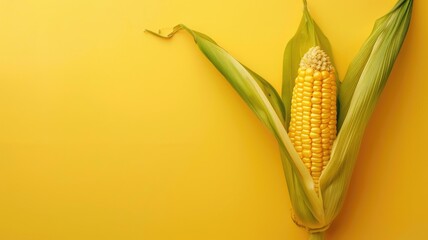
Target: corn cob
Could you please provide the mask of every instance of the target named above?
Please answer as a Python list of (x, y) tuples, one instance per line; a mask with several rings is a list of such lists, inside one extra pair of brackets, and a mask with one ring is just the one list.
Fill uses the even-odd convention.
[(293, 90), (291, 105), (291, 118), (289, 130), (289, 136), (297, 152), (313, 178), (315, 191), (318, 192), (319, 186), (319, 180), (322, 171), (326, 166), (330, 158), (330, 154), (334, 139), (336, 138), (337, 109), (336, 108), (336, 84), (334, 70), (326, 53), (317, 46), (310, 49), (302, 58)]

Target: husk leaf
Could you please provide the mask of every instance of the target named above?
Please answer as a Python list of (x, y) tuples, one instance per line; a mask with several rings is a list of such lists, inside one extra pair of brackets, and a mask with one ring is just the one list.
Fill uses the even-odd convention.
[(342, 126), (334, 143), (330, 161), (320, 178), (320, 187), (323, 199), (325, 213), (327, 221), (332, 221), (338, 214), (344, 201), (347, 189), (348, 188), (362, 138), (367, 124), (388, 78), (406, 35), (410, 22), (413, 0), (399, 0), (391, 11), (377, 21), (371, 34), (350, 66), (342, 86), (342, 90), (339, 95), (339, 100), (342, 101), (342, 109), (341, 113), (343, 120)]
[[(281, 150), (284, 169), (290, 193), (298, 220), (314, 228), (324, 227), (324, 218), (322, 204), (314, 190), (314, 183), (309, 173), (294, 148), (287, 134), (284, 124), (284, 119), (285, 113), (282, 101), (275, 89), (265, 80), (254, 72), (243, 65), (215, 43), (212, 39), (203, 34), (192, 30), (183, 25), (177, 25), (171, 34), (161, 35), (161, 37), (171, 38), (179, 29), (186, 29), (194, 38), (196, 43), (202, 52), (223, 75), (239, 94), (242, 98), (258, 117), (272, 132), (278, 141)], [(159, 34), (151, 32), (152, 33), (159, 36)]]

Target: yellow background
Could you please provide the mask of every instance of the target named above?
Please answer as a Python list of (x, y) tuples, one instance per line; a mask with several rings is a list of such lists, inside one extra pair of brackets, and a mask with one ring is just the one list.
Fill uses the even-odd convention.
[[(209, 35), (238, 59), (266, 78), (280, 91), (283, 49), (296, 30), (302, 14), (301, 0), (249, 1), (144, 0), (98, 1), (55, 0), (23, 1), (1, 0), (0, 9), (0, 239), (10, 240), (63, 239), (132, 239), (156, 240), (237, 239), (255, 240), (306, 239), (306, 233), (294, 225), (290, 218), (290, 205), (277, 146), (274, 139), (222, 77), (199, 51), (190, 36), (182, 32), (169, 42), (143, 33), (144, 28), (156, 29), (182, 23)], [(419, 239), (425, 236), (428, 223), (427, 162), (428, 109), (426, 67), (428, 21), (425, 16), (428, 9), (428, 1), (415, 1), (411, 27), (388, 83), (367, 129), (345, 207), (327, 234), (328, 239)], [(323, 1), (309, 0), (309, 6), (314, 17), (331, 41), (340, 77), (344, 76), (347, 66), (371, 30), (374, 20), (386, 13), (395, 4), (396, 0)]]

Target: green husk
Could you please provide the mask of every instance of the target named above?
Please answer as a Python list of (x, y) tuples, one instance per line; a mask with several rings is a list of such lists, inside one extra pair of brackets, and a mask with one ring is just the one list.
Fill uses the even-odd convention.
[(410, 23), (413, 1), (411, 0), (399, 0), (392, 10), (386, 15), (378, 20), (375, 25), (372, 33), (368, 39), (364, 44), (354, 60), (349, 67), (348, 73), (345, 77), (339, 97), (342, 108), (339, 119), (343, 119), (341, 128), (333, 146), (330, 161), (320, 178), (320, 186), (324, 203), (324, 208), (327, 221), (331, 221), (337, 216), (344, 201), (347, 188), (348, 188), (362, 138), (367, 124), (389, 76), (404, 40)]
[(330, 161), (320, 178), (320, 189), (318, 195), (314, 189), (314, 183), (310, 175), (293, 146), (286, 131), (290, 117), (291, 93), (301, 57), (311, 46), (318, 45), (331, 56), (331, 50), (329, 42), (308, 12), (306, 1), (304, 1), (304, 14), (297, 33), (287, 45), (284, 57), (284, 71), (282, 99), (273, 87), (259, 75), (243, 65), (206, 35), (190, 29), (183, 25), (179, 25), (166, 34), (149, 32), (163, 38), (171, 38), (182, 28), (192, 35), (199, 48), (212, 64), (216, 67), (239, 94), (245, 102), (274, 135), (280, 147), (281, 157), (290, 197), (293, 208), (293, 219), (297, 225), (306, 229), (310, 234), (310, 239), (324, 239), (325, 232), (339, 212), (344, 201), (358, 153), (359, 148), (365, 128), (381, 92), (387, 80), (405, 37), (409, 25), (413, 0), (399, 0), (392, 10), (386, 15), (377, 21), (371, 34), (351, 64), (339, 91), (338, 102), (340, 109), (338, 120), (338, 134), (333, 146)]

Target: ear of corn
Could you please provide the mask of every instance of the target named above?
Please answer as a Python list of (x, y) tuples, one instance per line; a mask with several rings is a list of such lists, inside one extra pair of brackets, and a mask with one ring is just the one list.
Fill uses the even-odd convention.
[[(301, 57), (310, 47), (319, 46), (331, 57), (331, 50), (327, 39), (310, 16), (305, 3), (304, 14), (299, 30), (287, 46), (284, 58), (284, 75), (282, 99), (268, 82), (239, 62), (207, 36), (181, 25), (176, 26), (171, 32), (161, 33), (148, 32), (164, 38), (170, 38), (182, 28), (191, 34), (201, 51), (222, 74), (241, 96), (246, 103), (275, 136), (278, 141), (290, 198), (293, 208), (293, 219), (297, 225), (302, 227), (310, 232), (310, 239), (324, 239), (324, 233), (341, 209), (354, 167), (363, 133), (380, 94), (386, 82), (404, 39), (409, 25), (413, 0), (399, 0), (393, 9), (386, 15), (377, 21), (373, 31), (350, 66), (342, 86), (327, 60), (324, 67), (321, 60), (320, 68), (310, 65), (311, 61), (309, 57), (314, 51), (327, 59), (319, 48), (311, 49), (300, 67)], [(340, 106), (338, 127), (336, 127), (337, 104)], [(335, 91), (336, 85), (339, 93), (337, 102)], [(303, 148), (303, 142), (311, 144)], [(319, 165), (320, 155), (323, 162)], [(317, 97), (321, 94), (321, 102)], [(323, 103), (323, 95), (327, 100)], [(325, 141), (322, 136), (324, 129)], [(323, 91), (323, 82), (326, 90)], [(285, 129), (290, 129), (289, 134)]]
[[(316, 193), (319, 194), (319, 181), (322, 171), (318, 171), (320, 153), (318, 152), (312, 156), (312, 152), (308, 155), (303, 156), (303, 149), (307, 153), (312, 150), (312, 140), (308, 140), (308, 133), (303, 131), (303, 108), (296, 112), (293, 120), (292, 97), (294, 91), (301, 88), (295, 88), (299, 80), (300, 66), (303, 58), (310, 48), (317, 46), (329, 57), (329, 65), (333, 66), (334, 64), (330, 42), (316, 23), (311, 16), (307, 7), (306, 0), (304, 2), (303, 15), (299, 26), (296, 33), (288, 43), (284, 51), (283, 74), (282, 97), (286, 111), (286, 128), (290, 131), (289, 133), (291, 140), (295, 145), (302, 144), (301, 148), (297, 146), (297, 151), (301, 153), (299, 157), (311, 174), (313, 187)], [(312, 232), (316, 232), (328, 228), (328, 224), (325, 220), (323, 214), (315, 219), (311, 210), (311, 206), (307, 204), (302, 204), (302, 199), (310, 197), (300, 188), (294, 186), (299, 186), (293, 173), (286, 172), (288, 159), (282, 150), (281, 156), (284, 167), (285, 176), (289, 190), (289, 194), (293, 208), (292, 218), (296, 224)], [(340, 84), (335, 72), (329, 72), (334, 80), (331, 84), (339, 88)], [(325, 165), (328, 162), (329, 154), (324, 150), (320, 158), (324, 157)], [(298, 124), (298, 122), (302, 122), (302, 130), (295, 131), (296, 126), (289, 126), (293, 124)], [(304, 145), (299, 137), (311, 142)], [(295, 95), (295, 105), (301, 104)], [(325, 146), (325, 149), (331, 148), (333, 141), (328, 143), (329, 147)], [(337, 101), (333, 101), (330, 105), (335, 105), (337, 110)], [(310, 106), (305, 112), (312, 109), (312, 101)], [(302, 119), (297, 115), (300, 110)], [(297, 134), (297, 139), (292, 137)], [(315, 171), (310, 171), (313, 166)], [(322, 203), (322, 198), (317, 199)], [(324, 163), (321, 170), (325, 168)], [(333, 116), (338, 115), (335, 112)], [(314, 150), (319, 151), (319, 149)]]
[(289, 130), (289, 136), (294, 145), (296, 150), (310, 173), (314, 181), (315, 191), (318, 192), (319, 186), (319, 180), (322, 171), (327, 165), (330, 158), (330, 153), (333, 142), (336, 137), (336, 119), (337, 115), (336, 104), (336, 85), (334, 69), (326, 53), (317, 46), (310, 49), (303, 57), (300, 64), (293, 91), (291, 105), (291, 118)]

